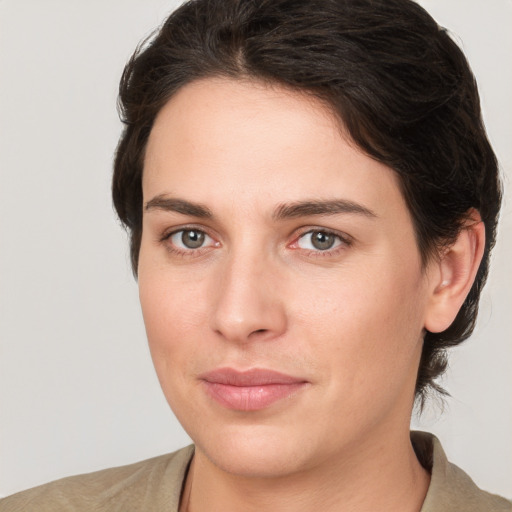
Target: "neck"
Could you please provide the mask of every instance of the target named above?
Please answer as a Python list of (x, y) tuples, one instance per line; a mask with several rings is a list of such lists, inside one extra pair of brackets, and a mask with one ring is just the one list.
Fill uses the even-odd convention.
[(248, 512), (265, 510), (303, 512), (322, 511), (351, 512), (390, 511), (416, 512), (420, 511), (430, 480), (428, 472), (423, 469), (417, 459), (411, 444), (408, 428), (400, 432), (394, 431), (376, 439), (385, 439), (385, 442), (376, 442), (373, 436), (353, 449), (349, 447), (318, 465), (289, 475), (272, 478), (249, 477), (227, 473), (213, 464), (198, 447), (184, 489), (181, 512), (224, 512), (234, 510)]

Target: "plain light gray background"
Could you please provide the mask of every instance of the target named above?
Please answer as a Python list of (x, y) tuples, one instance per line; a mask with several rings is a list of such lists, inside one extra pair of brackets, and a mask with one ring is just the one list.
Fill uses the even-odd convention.
[[(135, 461), (181, 447), (189, 441), (169, 410), (153, 372), (138, 304), (137, 289), (129, 268), (126, 239), (113, 214), (109, 194), (112, 154), (121, 128), (115, 108), (118, 79), (136, 43), (163, 20), (178, 2), (159, 0), (71, 1), (61, 0), (0, 0), (0, 479), (0, 496), (67, 475)], [(486, 123), (505, 175), (507, 191), (491, 277), (483, 298), (478, 327), (474, 338), (452, 352), (451, 369), (444, 382), (452, 395), (443, 414), (433, 406), (414, 425), (439, 434), (450, 457), (485, 488), (512, 498), (512, 273), (509, 268), (512, 257), (512, 69), (512, 0), (426, 0), (421, 1), (441, 24), (450, 28), (468, 55), (480, 85)]]

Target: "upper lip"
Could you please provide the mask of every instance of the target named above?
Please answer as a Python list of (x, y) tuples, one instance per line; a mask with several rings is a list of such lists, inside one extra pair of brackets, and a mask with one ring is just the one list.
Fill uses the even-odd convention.
[(305, 379), (292, 376), (278, 372), (273, 370), (256, 368), (243, 371), (236, 370), (231, 368), (221, 368), (202, 374), (199, 378), (207, 382), (240, 387), (247, 387), (254, 386), (295, 384), (307, 382)]

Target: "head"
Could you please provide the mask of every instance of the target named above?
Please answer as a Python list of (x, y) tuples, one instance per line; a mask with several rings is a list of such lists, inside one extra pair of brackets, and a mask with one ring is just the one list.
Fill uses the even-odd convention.
[[(393, 181), (408, 215), (420, 267), (423, 274), (447, 253), (467, 226), (481, 220), (486, 231), (479, 269), (453, 321), (441, 329), (424, 326), (421, 332), (422, 345), (414, 386), (415, 396), (421, 400), (430, 388), (441, 390), (434, 380), (446, 369), (446, 349), (464, 341), (474, 329), (480, 293), (487, 275), (490, 252), (493, 246), (500, 203), (500, 191), (497, 163), (483, 126), (476, 83), (464, 56), (450, 37), (421, 7), (409, 0), (259, 0), (197, 0), (183, 4), (148, 41), (141, 44), (126, 67), (120, 86), (120, 108), (125, 127), (117, 149), (114, 167), (113, 194), (116, 211), (129, 232), (133, 270), (137, 275), (144, 228), (145, 203), (153, 197), (143, 197), (143, 183), (147, 167), (155, 163), (154, 150), (166, 146), (162, 139), (166, 124), (179, 117), (185, 106), (197, 118), (202, 112), (191, 107), (201, 104), (208, 110), (207, 92), (211, 85), (211, 100), (226, 108), (223, 121), (236, 122), (227, 116), (231, 103), (223, 105), (223, 93), (232, 95), (233, 101), (254, 99), (271, 109), (271, 99), (279, 98), (286, 112), (300, 111), (299, 99), (317, 111), (316, 123), (321, 110), (330, 120), (330, 126), (354, 151), (386, 170), (386, 185), (376, 180), (383, 189)], [(363, 171), (352, 179), (362, 187), (374, 178)], [(218, 180), (218, 188), (231, 185)], [(333, 314), (344, 305), (331, 308)], [(275, 186), (284, 187), (278, 179)], [(288, 174), (288, 183), (295, 180)]]

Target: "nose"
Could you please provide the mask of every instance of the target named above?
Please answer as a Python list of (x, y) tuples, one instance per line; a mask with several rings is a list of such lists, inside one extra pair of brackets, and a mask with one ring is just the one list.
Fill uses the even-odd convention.
[(271, 340), (280, 336), (287, 329), (287, 320), (284, 301), (281, 292), (280, 273), (279, 268), (263, 258), (261, 254), (250, 257), (246, 250), (246, 255), (238, 254), (233, 254), (229, 260), (223, 263), (223, 267), (216, 281), (216, 289), (213, 293), (215, 300), (212, 317), (212, 329), (226, 340), (239, 343), (245, 343), (254, 340)]

